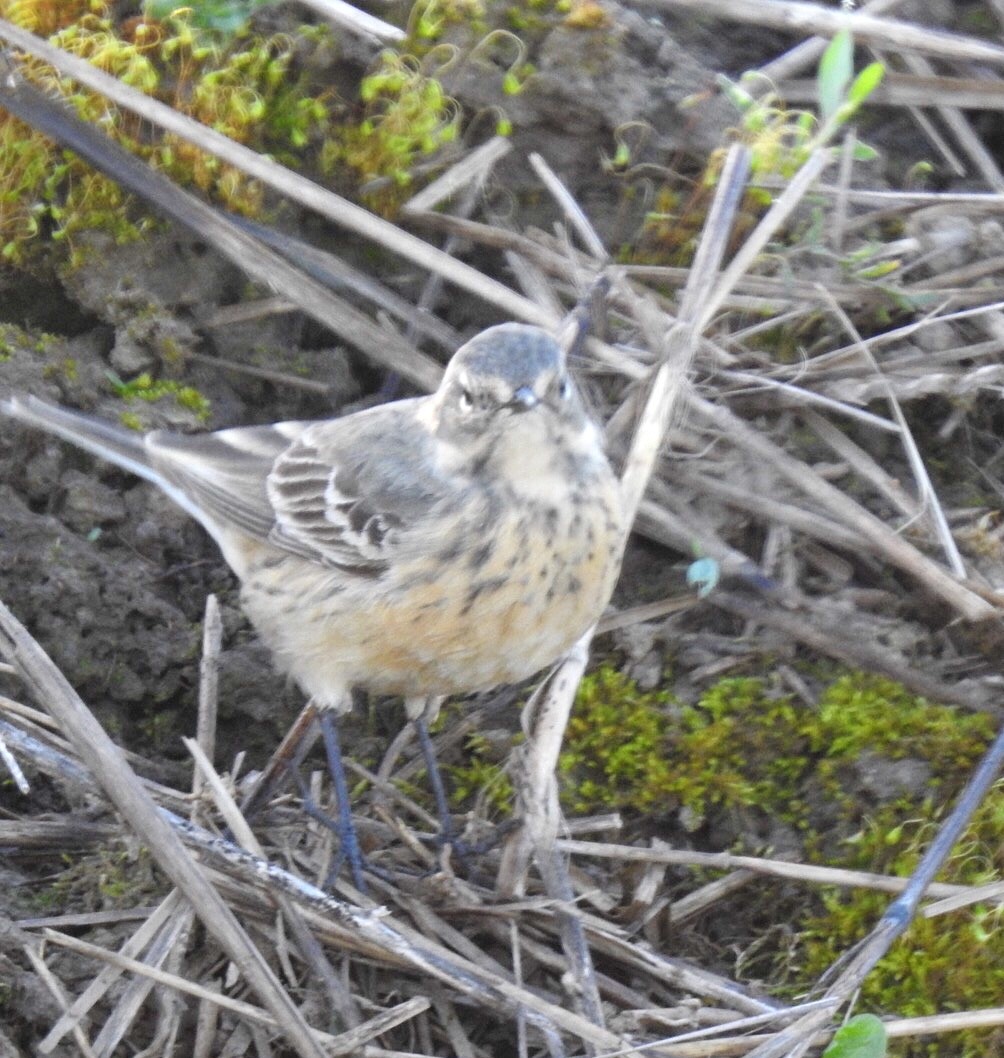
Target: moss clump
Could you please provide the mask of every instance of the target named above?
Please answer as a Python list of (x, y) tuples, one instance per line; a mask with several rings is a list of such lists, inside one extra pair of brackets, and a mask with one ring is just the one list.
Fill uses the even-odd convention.
[(475, 34), (487, 33), (486, 6), (483, 0), (418, 0), (410, 9), (407, 28), (407, 49), (411, 54), (420, 55), (431, 45), (440, 40), (447, 27), (460, 26)]
[(43, 370), (43, 377), (50, 380), (63, 380), (69, 383), (75, 382), (79, 374), (78, 362), (74, 358), (66, 357), (54, 363), (47, 365)]
[[(312, 94), (295, 68), (296, 36), (261, 37), (248, 33), (225, 42), (199, 31), (192, 23), (192, 12), (181, 9), (161, 21), (139, 17), (116, 22), (111, 5), (100, 0), (56, 4), (60, 16), (46, 14), (50, 5), (12, 0), (0, 0), (0, 15), (37, 32), (47, 32), (50, 42), (240, 142), (285, 158), (326, 134), (329, 93)], [(7, 114), (0, 113), (0, 252), (6, 260), (23, 261), (39, 234), (54, 240), (70, 240), (75, 231), (95, 228), (112, 233), (119, 242), (138, 237), (146, 222), (129, 214), (126, 198), (116, 184)], [(216, 159), (171, 135), (152, 141), (140, 120), (38, 63), (28, 62), (24, 68), (42, 89), (65, 99), (82, 119), (96, 124), (131, 151), (183, 183), (195, 185), (232, 209), (252, 215), (261, 211), (261, 185)], [(308, 27), (301, 35), (317, 34)]]
[(4, 18), (38, 35), (47, 36), (75, 22), (87, 13), (103, 13), (107, 6), (104, 0), (5, 0), (0, 6)]
[[(604, 667), (584, 681), (568, 731), (567, 748), (562, 757), (566, 804), (577, 811), (610, 808), (640, 811), (685, 809), (697, 820), (731, 810), (759, 813), (784, 821), (801, 833), (810, 859), (839, 866), (907, 877), (934, 835), (941, 816), (995, 734), (990, 718), (927, 702), (882, 677), (851, 673), (831, 683), (813, 709), (772, 691), (762, 679), (726, 679), (709, 690), (695, 706), (679, 706), (664, 694), (642, 692), (614, 670)], [(863, 1008), (906, 1016), (997, 1005), (1004, 983), (1004, 939), (1000, 908), (987, 906), (916, 922), (862, 986)], [(786, 940), (776, 964), (784, 986), (798, 994), (871, 929), (889, 903), (889, 894), (841, 889), (811, 894), (805, 907), (789, 909), (796, 941)], [(1004, 787), (1001, 783), (983, 805), (939, 878), (959, 884), (976, 885), (999, 878), (1004, 867)], [(907, 788), (880, 806), (863, 790), (855, 765), (864, 753), (888, 761), (907, 759), (923, 762), (928, 779), (919, 793)], [(977, 1058), (1000, 1051), (1000, 1040), (990, 1042), (983, 1031), (919, 1041), (891, 1040), (889, 1053), (900, 1058)]]
[(466, 762), (462, 765), (455, 765), (448, 768), (451, 802), (458, 808), (470, 799), (476, 798), (493, 815), (506, 817), (511, 815), (514, 793), (511, 781), (504, 768), (504, 761), (500, 761), (494, 747), (486, 737), (478, 733), (472, 733), (465, 742)]
[(460, 107), (444, 91), (438, 80), (424, 72), (421, 64), (413, 57), (386, 50), (381, 53), (376, 69), (360, 83), (360, 99), (365, 113), (357, 123), (348, 123), (330, 138), (322, 151), (322, 165), (330, 171), (340, 165), (347, 165), (363, 180), (375, 183), (365, 197), (372, 208), (391, 214), (410, 191), (415, 163), (456, 139), (459, 127)]
[[(998, 1006), (1004, 987), (1004, 932), (1000, 905), (979, 905), (939, 917), (918, 919), (863, 982), (858, 1003), (862, 1009), (908, 1017)], [(871, 930), (889, 904), (889, 895), (872, 891), (823, 890), (823, 910), (802, 921), (795, 958), (803, 981), (813, 981)], [(933, 838), (942, 813), (928, 804), (904, 823), (901, 806), (887, 807), (875, 815), (848, 843), (844, 866), (907, 877)], [(963, 885), (979, 885), (1000, 879), (1004, 866), (1004, 785), (998, 784), (983, 804), (939, 875), (939, 881)], [(928, 1038), (890, 1040), (888, 1053), (895, 1058), (979, 1058), (1003, 1052), (1004, 1034), (1000, 1031), (974, 1030)]]
[(130, 851), (118, 847), (111, 846), (96, 849), (71, 862), (67, 857), (68, 865), (48, 887), (37, 889), (31, 898), (39, 912), (73, 907), (88, 911), (111, 910), (132, 907), (163, 895), (166, 891), (164, 881), (156, 875), (153, 861), (148, 850)]
[(702, 818), (712, 807), (760, 809), (806, 831), (811, 824), (809, 799), (821, 789), (846, 821), (856, 824), (862, 816), (857, 797), (844, 791), (848, 770), (865, 749), (888, 759), (917, 758), (930, 765), (933, 788), (958, 781), (981, 755), (993, 731), (987, 717), (970, 715), (914, 697), (889, 679), (861, 674), (842, 677), (824, 691), (815, 710), (796, 703), (791, 697), (772, 693), (761, 679), (725, 679), (706, 692), (696, 705), (680, 707), (662, 693), (643, 693), (612, 668), (604, 667), (584, 680), (569, 727), (561, 767), (566, 780), (566, 803), (574, 810), (675, 808), (681, 806)]
[[(136, 399), (151, 403), (170, 397), (181, 407), (193, 412), (202, 423), (208, 421), (211, 409), (210, 401), (195, 388), (172, 380), (154, 379), (149, 373), (144, 372), (126, 383), (112, 377), (111, 381), (117, 395), (128, 401)], [(120, 417), (123, 424), (132, 429), (140, 428), (136, 416), (127, 412)]]
[(667, 694), (644, 693), (612, 667), (604, 666), (583, 678), (566, 734), (566, 748), (559, 759), (559, 770), (564, 779), (566, 806), (577, 812), (614, 808), (633, 808), (643, 811), (664, 802), (674, 774), (667, 751), (670, 729)]

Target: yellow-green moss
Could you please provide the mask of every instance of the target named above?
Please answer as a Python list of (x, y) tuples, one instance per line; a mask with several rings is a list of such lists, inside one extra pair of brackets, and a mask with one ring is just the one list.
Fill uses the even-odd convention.
[(478, 733), (473, 733), (465, 740), (465, 764), (450, 766), (447, 770), (451, 802), (458, 807), (477, 797), (492, 812), (502, 817), (512, 814), (513, 790), (511, 781), (504, 768), (504, 763), (498, 760), (486, 738)]
[(91, 911), (118, 909), (136, 906), (166, 893), (166, 883), (155, 874), (154, 864), (148, 850), (140, 848), (136, 853), (114, 845), (87, 852), (76, 860), (64, 856), (67, 866), (49, 886), (36, 888), (31, 901), (40, 913), (57, 907), (64, 910), (70, 907)]
[[(144, 372), (127, 382), (112, 378), (111, 381), (116, 393), (125, 400), (137, 399), (152, 403), (170, 396), (181, 407), (194, 412), (201, 422), (208, 421), (211, 408), (209, 400), (194, 387), (184, 385), (174, 380), (154, 379), (148, 372)], [(131, 413), (124, 413), (122, 417), (123, 424), (136, 429), (138, 424), (126, 421), (126, 416)]]
[(416, 0), (408, 14), (407, 39), (403, 49), (419, 57), (432, 44), (440, 40), (446, 27), (462, 26), (474, 34), (481, 34), (487, 31), (485, 0)]
[(560, 771), (565, 781), (565, 803), (575, 812), (629, 807), (644, 811), (664, 801), (673, 775), (666, 749), (670, 731), (667, 694), (641, 692), (612, 667), (604, 666), (583, 678), (566, 734), (566, 747), (560, 758)]
[[(13, 0), (0, 0), (0, 16), (47, 35), (50, 42), (242, 143), (284, 158), (323, 138), (328, 126), (329, 94), (312, 94), (293, 65), (297, 39), (289, 35), (237, 37), (225, 44), (198, 31), (184, 9), (161, 21), (134, 18), (118, 24), (111, 15), (111, 5), (97, 0), (64, 3), (62, 12), (49, 11), (50, 5)], [(0, 252), (7, 260), (22, 261), (40, 234), (57, 241), (70, 239), (75, 231), (100, 227), (122, 242), (136, 237), (147, 222), (129, 213), (126, 198), (117, 185), (10, 116), (0, 113)], [(141, 120), (39, 63), (27, 63), (26, 70), (43, 89), (66, 99), (77, 114), (183, 184), (193, 184), (230, 208), (252, 215), (261, 211), (261, 186), (236, 170), (173, 136), (150, 140)], [(300, 35), (317, 35), (320, 31), (307, 27)]]
[[(933, 918), (918, 918), (865, 980), (859, 996), (859, 1009), (906, 1017), (999, 1006), (1004, 986), (1004, 932), (1001, 927), (1002, 909), (998, 906), (981, 905)], [(814, 980), (872, 929), (889, 903), (889, 896), (871, 890), (823, 890), (823, 910), (800, 923), (796, 956), (803, 981)], [(847, 845), (843, 866), (907, 877), (935, 834), (943, 810), (927, 805), (905, 818), (902, 805), (880, 810)], [(1004, 786), (998, 784), (982, 805), (938, 877), (941, 882), (977, 886), (999, 880), (1004, 869)], [(1003, 1052), (1004, 1034), (1000, 1029), (954, 1033), (913, 1040), (891, 1040), (889, 1046), (890, 1058), (981, 1058)]]
[(414, 166), (418, 160), (433, 153), (457, 137), (461, 108), (444, 91), (438, 80), (425, 72), (418, 59), (386, 49), (381, 55), (376, 68), (360, 83), (360, 98), (365, 112), (360, 121), (344, 125), (327, 141), (322, 151), (322, 164), (329, 172), (339, 165), (350, 166), (362, 181), (375, 181), (376, 185), (365, 197), (371, 206), (386, 213), (392, 213), (409, 192)]
[(566, 803), (575, 810), (675, 808), (682, 805), (702, 817), (711, 806), (760, 808), (804, 829), (808, 825), (807, 784), (819, 784), (850, 820), (858, 809), (840, 784), (844, 771), (865, 749), (892, 759), (914, 757), (929, 762), (934, 787), (964, 775), (983, 751), (993, 729), (985, 716), (970, 715), (914, 697), (893, 681), (862, 674), (842, 677), (825, 690), (815, 710), (795, 702), (790, 696), (773, 694), (761, 679), (725, 679), (707, 691), (695, 706), (674, 706), (665, 693), (642, 693), (614, 669), (605, 666), (584, 679), (569, 727), (561, 765), (566, 782)]
[[(902, 876), (908, 875), (934, 834), (941, 817), (995, 734), (990, 718), (927, 702), (882, 677), (851, 673), (832, 682), (813, 709), (755, 679), (726, 679), (709, 690), (695, 706), (680, 706), (662, 693), (643, 693), (614, 670), (605, 666), (583, 681), (562, 757), (566, 805), (577, 812), (608, 808), (649, 813), (685, 807), (697, 820), (718, 810), (750, 809), (787, 822), (803, 835), (808, 856), (817, 862)], [(1000, 908), (979, 907), (916, 923), (864, 983), (860, 1006), (881, 1013), (907, 1016), (996, 1005), (1004, 986), (1004, 941)], [(836, 889), (807, 893), (803, 908), (792, 907), (791, 933), (777, 959), (779, 983), (798, 994), (871, 929), (889, 903), (889, 894)], [(974, 886), (1000, 877), (1004, 866), (1004, 785), (997, 786), (956, 848), (939, 880)], [(869, 809), (862, 802), (854, 763), (866, 752), (888, 760), (908, 758), (926, 762), (930, 777), (921, 796), (900, 792), (891, 803)], [(919, 1041), (891, 1040), (889, 1054), (901, 1058), (979, 1058), (1000, 1051), (1001, 1039), (974, 1032)], [(825, 801), (828, 834), (814, 833), (814, 808)]]

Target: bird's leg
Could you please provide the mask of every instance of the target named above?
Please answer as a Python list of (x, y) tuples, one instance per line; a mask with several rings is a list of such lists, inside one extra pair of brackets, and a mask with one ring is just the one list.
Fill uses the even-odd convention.
[(363, 875), (364, 862), (353, 820), (338, 730), (338, 717), (332, 709), (322, 709), (319, 713), (319, 721), (327, 758), (329, 772), (334, 788), (337, 801), (337, 817), (334, 828), (339, 838), (341, 858), (348, 862), (354, 883), (359, 891), (365, 893), (367, 888)]
[(405, 699), (406, 713), (416, 730), (440, 824), (439, 844), (456, 846), (452, 820), (444, 783), (429, 731), (429, 723), (435, 720), (438, 715), (443, 699), (439, 697)]
[[(245, 815), (258, 810), (277, 788), (283, 777), (291, 773), (299, 787), (304, 812), (333, 831), (339, 838), (339, 856), (329, 875), (333, 879), (343, 861), (348, 861), (356, 887), (362, 892), (367, 891), (362, 874), (364, 864), (353, 821), (337, 726), (338, 709), (320, 707), (315, 701), (310, 700), (273, 755), (261, 776), (242, 806)], [(316, 740), (318, 727), (324, 742), (329, 771), (337, 800), (337, 818), (333, 819), (316, 804), (298, 768)]]

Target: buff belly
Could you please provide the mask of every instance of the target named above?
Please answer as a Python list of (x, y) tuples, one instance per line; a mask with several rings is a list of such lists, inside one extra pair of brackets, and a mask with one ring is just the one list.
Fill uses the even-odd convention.
[(242, 598), (247, 612), (281, 667), (321, 706), (344, 707), (351, 687), (360, 686), (372, 692), (412, 697), (469, 693), (524, 679), (555, 661), (599, 618), (611, 594), (619, 557), (620, 532), (612, 533), (614, 505), (593, 498), (588, 509), (560, 506), (558, 519), (535, 525), (524, 516), (495, 525), (489, 542), (482, 536), (431, 575), (427, 560), (400, 560), (386, 574), (367, 580), (262, 547), (247, 565)]

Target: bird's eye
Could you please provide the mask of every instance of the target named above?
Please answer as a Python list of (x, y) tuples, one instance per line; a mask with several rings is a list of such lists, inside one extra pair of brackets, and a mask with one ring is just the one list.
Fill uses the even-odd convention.
[(571, 397), (572, 391), (572, 385), (568, 376), (563, 376), (560, 381), (558, 391), (559, 395), (562, 400), (567, 400)]
[(473, 395), (470, 390), (466, 388), (462, 388), (459, 393), (458, 402), (459, 410), (464, 413), (470, 412), (474, 406), (474, 400)]

